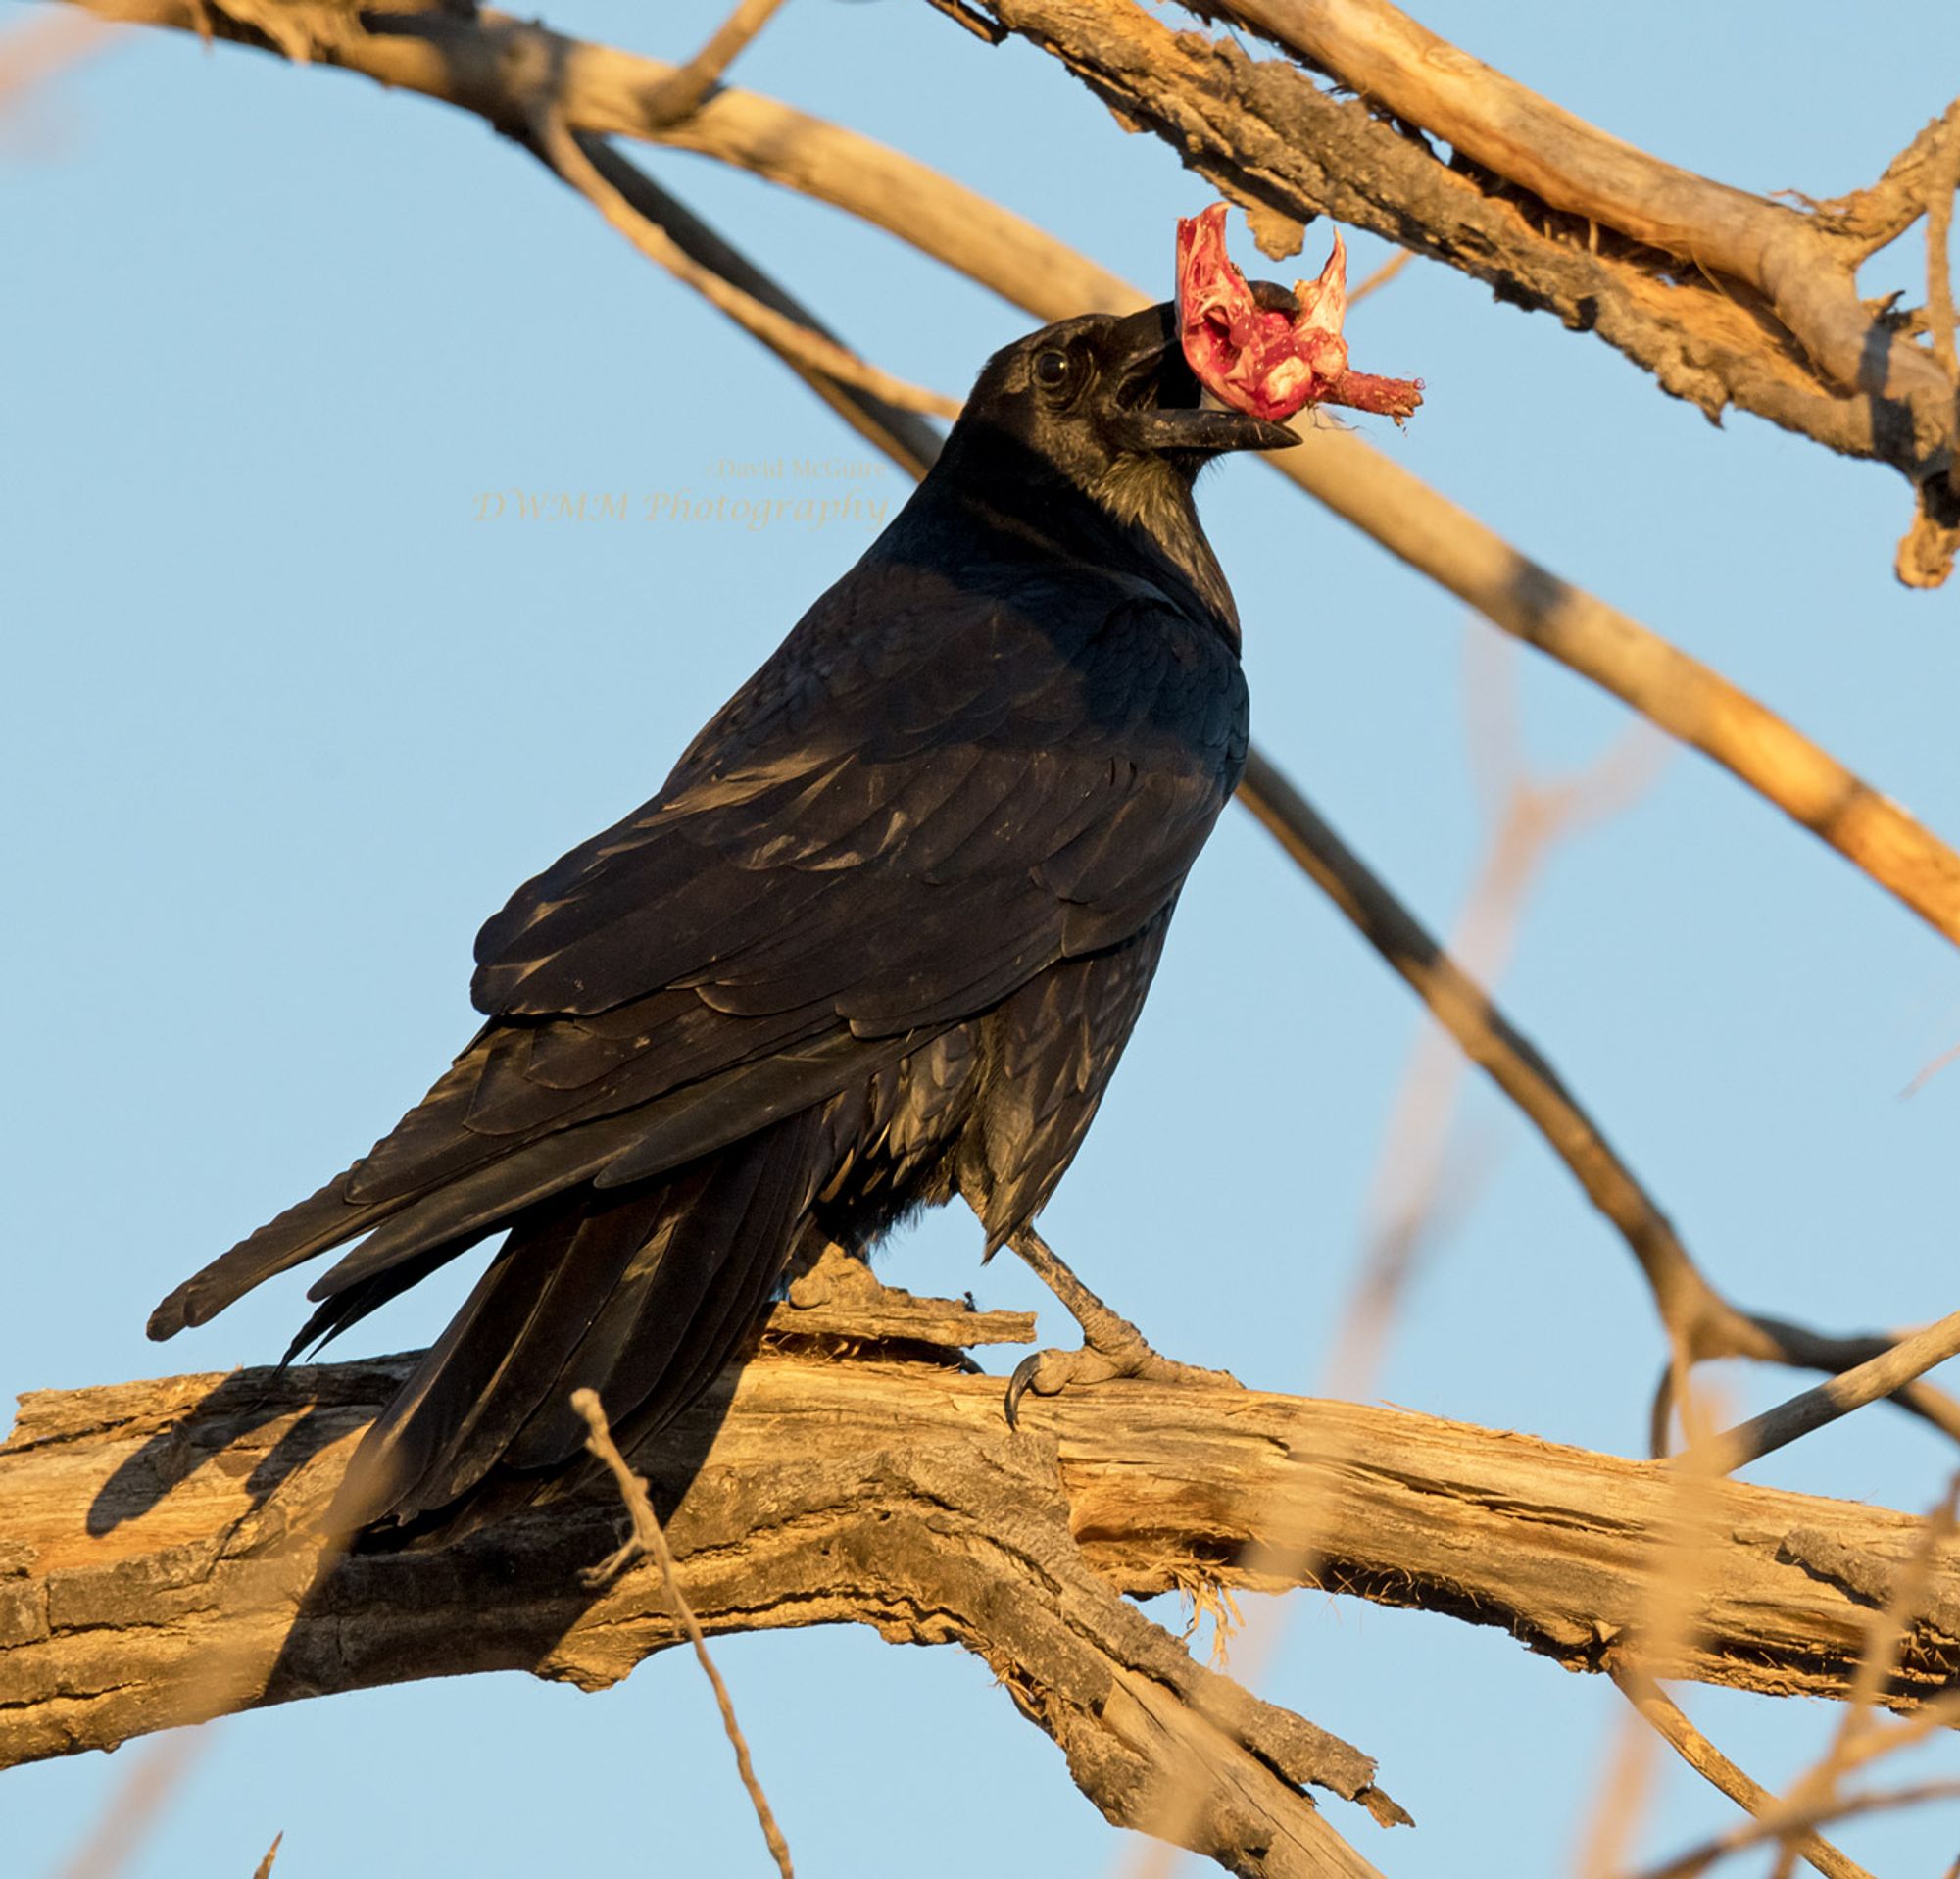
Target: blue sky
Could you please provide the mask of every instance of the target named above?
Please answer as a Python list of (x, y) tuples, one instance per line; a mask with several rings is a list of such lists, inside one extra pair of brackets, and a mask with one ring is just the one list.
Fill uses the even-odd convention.
[[(12, 1054), (10, 1309), (0, 1320), (0, 1391), (269, 1360), (297, 1322), (304, 1280), (271, 1285), (167, 1352), (142, 1340), (147, 1310), (174, 1280), (363, 1151), (469, 1035), (469, 941), (514, 885), (650, 792), (695, 728), (872, 537), (866, 519), (767, 528), (646, 519), (656, 499), (722, 494), (718, 464), (872, 456), (801, 386), (476, 121), (345, 77), (175, 37), (131, 35), (52, 85), (0, 143), (1, 592), (17, 708), (5, 750)], [(1554, 857), (1504, 990), (1733, 1297), (1845, 1329), (1927, 1320), (1953, 1308), (1951, 1176), (1960, 1071), (1899, 1093), (1960, 1031), (1960, 973), (1950, 948), (1838, 860), (1700, 759), (1678, 754), (1633, 811)], [(1960, 837), (1956, 601), (1892, 584), (1902, 485), (1740, 416), (1717, 429), (1606, 349), (1420, 262), (1349, 322), (1357, 364), (1428, 381), (1416, 422), (1369, 436), (1521, 545), (1742, 683), (1946, 834)], [(1244, 815), (1230, 816), (1198, 869), (1124, 1071), (1046, 1224), (1083, 1274), (1177, 1354), (1277, 1389), (1313, 1385), (1353, 1271), (1380, 1134), (1419, 1021), (1409, 999)], [(282, 1828), (281, 1879), (353, 1870), (514, 1875), (618, 1859), (703, 1872), (761, 1872), (763, 1856), (698, 1672), (671, 1654), (599, 1699), (500, 1676), (301, 1704), (221, 1724), (132, 1874), (247, 1873)], [(1257, 736), (1432, 924), (1449, 923), (1484, 839), (1464, 743), (1465, 611), (1250, 462), (1207, 477), (1202, 508), (1244, 614)], [(1104, 1870), (1125, 1851), (976, 1661), (843, 1631), (724, 1642), (718, 1653), (803, 1873), (878, 1874)], [(1951, 94), (1960, 14), (1917, 0), (1887, 14), (1883, 58), (1823, 5), (1493, 10), (1448, 0), (1424, 23), (1619, 134), (1742, 187), (1835, 194), (1865, 183)], [(1369, 1749), (1422, 1828), (1391, 1840), (1337, 1804), (1334, 1819), (1396, 1876), (1565, 1871), (1621, 1703), (1488, 1630), (1301, 1597), (1262, 1690)], [(1212, 194), (1025, 45), (991, 52), (925, 6), (792, 0), (736, 77), (911, 151), (1168, 294), (1173, 223)], [(1628, 1256), (1526, 1129), (1481, 1089), (1468, 1108), (1494, 1162), (1475, 1208), (1410, 1297), (1374, 1390), (1386, 1402), (1635, 1454), (1662, 1346)], [(831, 211), (690, 158), (656, 152), (648, 167), (892, 370), (956, 394), (1028, 318)], [(1759, 1467), (1757, 1479), (1917, 1508), (1936, 1498), (1953, 1458), (1903, 1416), (1876, 1409)], [(0, 1791), (9, 1871), (53, 1873), (148, 1747), (15, 1772)], [(1684, 1703), (1758, 1779), (1785, 1780), (1828, 1739), (1830, 1709), (1688, 1690)], [(1007, 1259), (980, 1271), (978, 1228), (944, 1212), (882, 1261), (897, 1283), (1023, 1308), (1043, 1301)], [(1626, 714), (1559, 668), (1513, 661), (1535, 762), (1581, 764), (1619, 734)], [(668, 57), (693, 49), (719, 9), (583, 3), (551, 23)], [(1952, 1810), (1845, 1831), (1845, 1848), (1886, 1873), (1941, 1871), (1960, 1839)], [(626, 521), (478, 519), (489, 492), (631, 492)], [(1731, 1818), (1726, 1803), (1670, 1769), (1646, 1843), (1656, 1853)], [(414, 1346), (444, 1321), (466, 1273), (377, 1320), (369, 1349)], [(904, 478), (876, 464), (792, 492), (897, 503)], [(1923, 290), (1911, 242), (1868, 270), (1866, 291)], [(1795, 1379), (1735, 1375), (1739, 1410), (1771, 1402)], [(1385, 250), (1350, 232), (1355, 278)]]

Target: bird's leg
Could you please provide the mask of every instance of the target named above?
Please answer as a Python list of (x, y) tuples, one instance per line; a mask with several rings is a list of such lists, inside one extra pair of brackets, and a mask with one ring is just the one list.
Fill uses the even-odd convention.
[(1047, 1349), (1033, 1354), (1016, 1366), (1007, 1386), (1004, 1414), (1010, 1426), (1017, 1426), (1020, 1401), (1029, 1390), (1046, 1397), (1068, 1387), (1127, 1376), (1153, 1381), (1239, 1384), (1228, 1372), (1184, 1363), (1159, 1355), (1135, 1327), (1087, 1287), (1031, 1225), (1010, 1236), (1007, 1242), (1079, 1323), (1085, 1343), (1077, 1350)]

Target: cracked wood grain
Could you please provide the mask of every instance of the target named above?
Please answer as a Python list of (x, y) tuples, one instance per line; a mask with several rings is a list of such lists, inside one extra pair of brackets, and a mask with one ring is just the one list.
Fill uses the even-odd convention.
[[(1255, 1538), (1269, 1558), (1313, 1560), (1311, 1584), (1499, 1627), (1571, 1669), (1599, 1670), (1637, 1618), (1676, 1489), (1666, 1468), (1417, 1415), (1250, 1392), (1121, 1384), (1031, 1406), (1022, 1439), (1002, 1428), (1000, 1382), (941, 1363), (823, 1357), (802, 1342), (763, 1355), (637, 1460), (661, 1497), (690, 1479), (662, 1515), (703, 1628), (713, 1633), (858, 1621), (901, 1643), (958, 1642), (988, 1658), (1021, 1709), (1053, 1734), (1109, 1817), (1144, 1825), (1160, 1801), (1169, 1723), (1201, 1733), (1212, 1784), (1202, 1830), (1215, 1844), (1307, 1779), (1391, 1812), (1364, 1755), (1225, 1685), (1195, 1698), (1207, 1673), (1119, 1598), (1205, 1583), (1278, 1590), (1238, 1563)], [(514, 1669), (600, 1689), (681, 1636), (654, 1574), (639, 1571), (595, 1597), (577, 1579), (614, 1541), (609, 1496), (517, 1516), (448, 1550), (356, 1555), (316, 1575), (307, 1520), (329, 1496), (355, 1437), (405, 1374), (402, 1360), (142, 1382), (26, 1397), (0, 1472), (0, 1765), (99, 1747), (238, 1707), (466, 1670)], [(1776, 1694), (1842, 1697), (1851, 1686), (1874, 1601), (1911, 1554), (1923, 1523), (1903, 1513), (1722, 1480), (1707, 1490), (1725, 1544), (1668, 1657), (1647, 1671)], [(1960, 1599), (1960, 1562), (1941, 1553), (1914, 1638), (1883, 1697), (1903, 1708), (1960, 1676), (1960, 1646), (1942, 1622)]]

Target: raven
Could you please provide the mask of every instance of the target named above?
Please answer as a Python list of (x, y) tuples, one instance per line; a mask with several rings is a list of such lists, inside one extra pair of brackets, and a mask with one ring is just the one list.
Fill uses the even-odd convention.
[(1033, 1222), (1078, 1149), (1142, 1007), (1184, 878), (1240, 778), (1249, 739), (1236, 609), (1192, 502), (1196, 472), (1219, 452), (1298, 442), (1282, 424), (1207, 404), (1179, 345), (1170, 304), (1129, 316), (1088, 315), (1043, 328), (989, 360), (937, 463), (885, 531), (700, 733), (653, 799), (521, 887), (477, 936), (472, 1000), (488, 1021), (431, 1090), (365, 1158), (176, 1288), (149, 1319), (153, 1339), (202, 1323), (259, 1282), (342, 1243), (359, 1240), (309, 1291), (318, 1304), (285, 1358), (329, 1339), (478, 1242), (509, 1233), (464, 1306), (362, 1441), (328, 1517), (334, 1531), (453, 1524), (491, 1487), (532, 1499), (562, 1483), (587, 1433), (568, 1397), (595, 1387), (628, 1443), (659, 1429), (698, 1397), (731, 1359), (786, 1271), (833, 1243), (858, 1253), (910, 1211), (962, 1196), (984, 1225), (988, 1253), (1011, 1243), (1044, 1269)]

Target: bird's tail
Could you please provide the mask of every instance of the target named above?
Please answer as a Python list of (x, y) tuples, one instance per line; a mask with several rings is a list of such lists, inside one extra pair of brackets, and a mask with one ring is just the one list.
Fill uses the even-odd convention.
[[(614, 1424), (649, 1434), (688, 1406), (730, 1359), (807, 1231), (811, 1201), (830, 1172), (830, 1140), (820, 1111), (812, 1108), (650, 1181), (612, 1190), (582, 1184), (542, 1201), (513, 1221), (511, 1234), (456, 1317), (361, 1442), (327, 1518), (333, 1531), (349, 1532), (383, 1521), (407, 1524), (453, 1508), (495, 1474), (508, 1485), (551, 1477), (577, 1455), (588, 1432), (568, 1401), (580, 1386), (596, 1390)], [(417, 1257), (413, 1274), (399, 1266), (347, 1288), (386, 1284), (388, 1296), (461, 1248), (436, 1247)], [(307, 1333), (331, 1332), (380, 1301), (356, 1298), (329, 1323), (343, 1293), (328, 1299)]]

